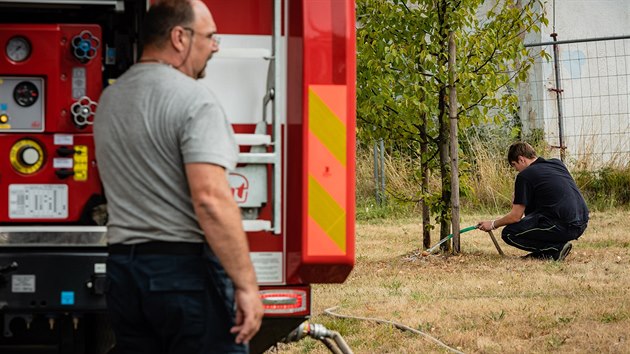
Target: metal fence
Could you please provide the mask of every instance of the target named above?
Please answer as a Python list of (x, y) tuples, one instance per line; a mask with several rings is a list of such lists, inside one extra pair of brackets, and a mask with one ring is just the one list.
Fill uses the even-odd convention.
[(572, 165), (578, 164), (586, 168), (597, 168), (607, 164), (626, 166), (630, 160), (630, 36), (600, 38), (553, 42), (527, 45), (542, 50), (551, 55), (550, 61), (540, 56), (532, 68), (528, 82), (521, 85), (519, 92), (520, 114), (524, 132), (541, 131), (545, 139), (555, 150), (556, 155)]

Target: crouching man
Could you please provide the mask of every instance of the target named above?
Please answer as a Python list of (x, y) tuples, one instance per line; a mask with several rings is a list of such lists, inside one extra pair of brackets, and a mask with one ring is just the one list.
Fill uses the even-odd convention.
[(519, 172), (516, 178), (512, 209), (508, 214), (495, 220), (487, 220), (478, 222), (478, 228), (486, 232), (505, 225), (501, 236), (508, 245), (530, 252), (525, 258), (564, 260), (573, 247), (570, 241), (578, 239), (586, 229), (589, 218), (589, 212), (583, 197), (570, 173), (560, 160), (537, 157), (535, 150), (528, 143), (518, 142), (510, 146), (508, 154), (508, 163)]

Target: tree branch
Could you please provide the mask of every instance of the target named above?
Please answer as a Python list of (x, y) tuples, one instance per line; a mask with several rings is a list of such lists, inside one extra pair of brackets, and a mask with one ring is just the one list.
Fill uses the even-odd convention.
[[(462, 114), (467, 111), (479, 105), (484, 99), (488, 97), (488, 95), (484, 94), (481, 98), (471, 105), (459, 111), (458, 114)], [(512, 81), (516, 75), (518, 75), (519, 71), (516, 71), (507, 81), (493, 90), (494, 92), (498, 91), (504, 87)]]

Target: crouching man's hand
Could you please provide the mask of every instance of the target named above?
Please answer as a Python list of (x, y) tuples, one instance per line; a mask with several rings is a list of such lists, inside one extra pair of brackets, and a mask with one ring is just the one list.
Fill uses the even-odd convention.
[(488, 220), (484, 221), (480, 221), (478, 222), (477, 227), (479, 230), (486, 231), (490, 231), (495, 229), (494, 225), (492, 220)]

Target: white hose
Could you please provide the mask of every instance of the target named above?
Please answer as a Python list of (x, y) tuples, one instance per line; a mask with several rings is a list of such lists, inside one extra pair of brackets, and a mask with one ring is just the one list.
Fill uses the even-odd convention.
[(447, 345), (441, 341), (436, 338), (429, 335), (423, 332), (399, 323), (394, 322), (375, 318), (344, 315), (339, 314), (332, 312), (340, 306), (336, 306), (324, 310), (324, 313), (328, 315), (340, 318), (362, 320), (369, 321), (373, 321), (379, 323), (388, 324), (393, 326), (401, 330), (409, 331), (422, 336), (429, 340), (454, 353), (461, 354), (465, 354)]

